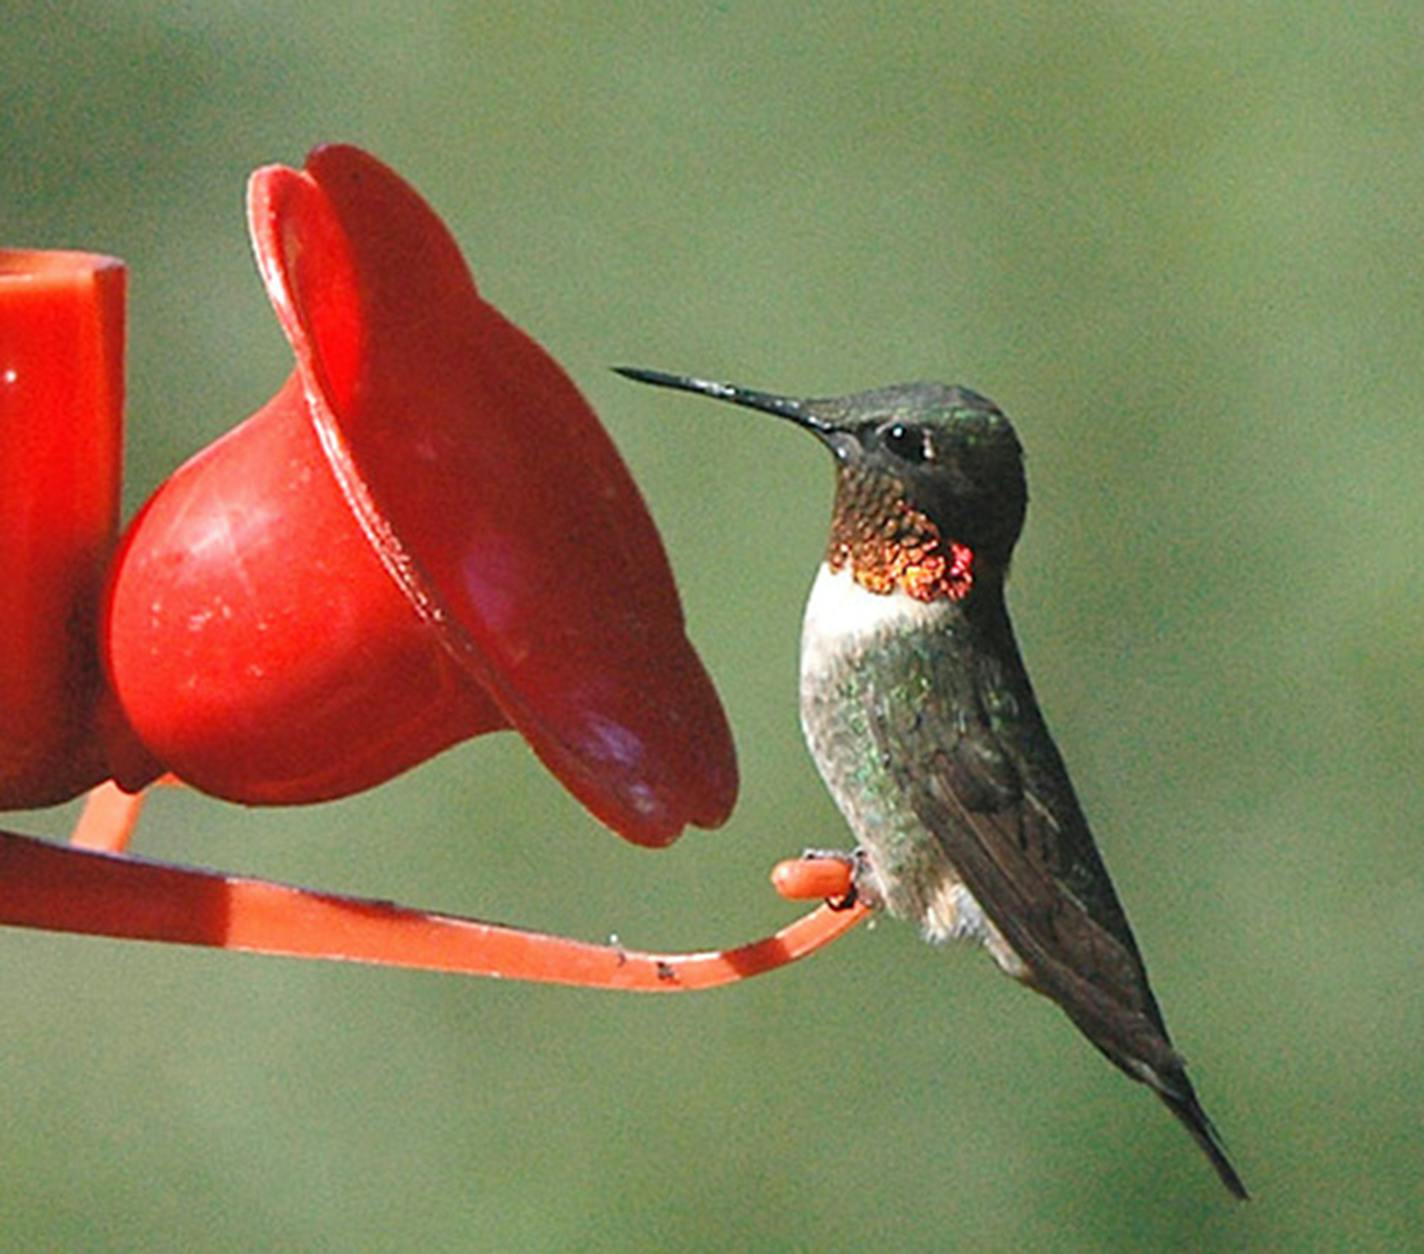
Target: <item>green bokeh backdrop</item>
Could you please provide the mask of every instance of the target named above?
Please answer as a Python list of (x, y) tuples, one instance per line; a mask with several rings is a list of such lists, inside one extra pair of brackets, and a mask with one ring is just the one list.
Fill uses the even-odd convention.
[[(659, 949), (742, 941), (789, 918), (764, 881), (775, 858), (846, 838), (800, 744), (794, 697), (798, 617), (826, 526), (831, 475), (816, 449), (783, 426), (621, 382), (604, 367), (628, 361), (820, 395), (924, 376), (970, 383), (1004, 405), (1028, 446), (1033, 503), (1011, 594), (1025, 650), (1184, 1053), (1258, 1200), (1231, 1205), (1174, 1121), (1086, 1046), (1057, 1011), (1000, 978), (981, 954), (932, 951), (895, 923), (857, 934), (809, 964), (720, 994), (644, 999), (22, 933), (1, 935), (0, 1247), (20, 1249), (1395, 1249), (1419, 1240), (1424, 1214), (1424, 854), (1421, 850), (1421, 218), (1424, 196), (1424, 8), (1407, 4), (330, 4), (7, 3), (0, 46), (0, 235), (7, 244), (103, 249), (131, 264), (128, 508), (181, 460), (261, 404), (289, 367), (247, 250), (240, 196), (249, 170), (337, 138), (365, 145), (421, 187), (461, 241), (485, 292), (559, 356), (596, 405), (643, 486), (680, 578), (693, 636), (719, 683), (739, 738), (745, 791), (730, 826), (651, 855), (602, 832), (510, 736), (472, 743), (370, 795), (299, 812), (248, 812), (187, 794), (160, 797), (141, 831), (142, 852)], [(8, 817), (22, 831), (62, 833), (73, 809)]]

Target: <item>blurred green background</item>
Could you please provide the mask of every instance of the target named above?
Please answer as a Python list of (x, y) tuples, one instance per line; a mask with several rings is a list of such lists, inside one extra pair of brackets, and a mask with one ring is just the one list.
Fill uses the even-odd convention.
[[(745, 791), (729, 827), (651, 855), (602, 832), (510, 736), (470, 743), (373, 794), (299, 812), (245, 811), (188, 794), (159, 797), (140, 832), (140, 852), (652, 948), (698, 947), (753, 938), (791, 917), (764, 880), (776, 858), (847, 838), (799, 740), (794, 695), (800, 608), (824, 540), (832, 477), (822, 454), (796, 434), (747, 414), (631, 386), (605, 369), (629, 361), (796, 393), (834, 394), (914, 377), (962, 381), (997, 398), (1028, 446), (1033, 504), (1011, 591), (1021, 642), (1199, 1088), (1257, 1199), (1234, 1206), (1174, 1121), (1099, 1059), (1053, 1007), (1003, 980), (981, 954), (931, 950), (898, 923), (860, 932), (806, 965), (717, 994), (645, 999), (7, 931), (1, 939), (0, 1247), (20, 1249), (1397, 1249), (1424, 1240), (1424, 850), (1421, 845), (1420, 503), (1423, 398), (1424, 8), (1406, 4), (601, 5), (585, 4), (16, 4), (0, 13), (0, 236), (10, 245), (87, 247), (131, 264), (128, 509), (175, 465), (266, 400), (290, 366), (247, 250), (241, 196), (248, 171), (338, 138), (368, 147), (421, 188), (460, 239), (486, 295), (551, 348), (593, 400), (644, 488), (679, 575), (693, 636), (720, 685), (739, 739)], [(10, 828), (59, 835), (72, 810), (7, 817)]]

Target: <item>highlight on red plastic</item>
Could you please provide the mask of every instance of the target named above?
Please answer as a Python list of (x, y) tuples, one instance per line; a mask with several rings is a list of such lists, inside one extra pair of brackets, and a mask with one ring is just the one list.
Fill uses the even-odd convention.
[(260, 271), (296, 359), (296, 372), (263, 410), (182, 467), (157, 492), (125, 534), (108, 592), (103, 649), (121, 712), (154, 760), (115, 773), (130, 792), (164, 768), (203, 791), (249, 804), (319, 801), (371, 787), (461, 739), (511, 724), (594, 816), (639, 845), (667, 845), (688, 825), (717, 826), (727, 818), (738, 790), (734, 750), (722, 706), (690, 642), (667, 558), (637, 488), (587, 402), (547, 353), (479, 296), (453, 238), (418, 194), (375, 158), (349, 146), (316, 149), (302, 172), (275, 165), (253, 175), (247, 208)]
[[(74, 847), (98, 852), (121, 853), (129, 846), (150, 789), (135, 793), (127, 792), (110, 780), (88, 791), (80, 818), (71, 832), (70, 843)], [(152, 787), (167, 785), (176, 787), (180, 782), (174, 776), (166, 775), (156, 780)]]
[(122, 429), (125, 270), (117, 259), (80, 252), (0, 250), (0, 554), (0, 807), (36, 807), (67, 801), (109, 774), (95, 729), (102, 684), (96, 642), (98, 597), (117, 527)]

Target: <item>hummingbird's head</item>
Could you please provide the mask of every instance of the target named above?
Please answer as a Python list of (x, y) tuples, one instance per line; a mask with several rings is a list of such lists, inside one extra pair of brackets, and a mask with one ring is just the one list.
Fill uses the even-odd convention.
[(935, 383), (902, 384), (832, 399), (793, 399), (694, 378), (622, 368), (619, 372), (639, 381), (696, 392), (786, 418), (816, 436), (837, 458), (837, 493), (827, 560), (834, 570), (848, 567), (858, 583), (876, 593), (904, 592), (922, 601), (965, 598), (978, 580), (1003, 577), (1023, 524), (1028, 499), (1021, 448), (1011, 423), (994, 402), (966, 388)]

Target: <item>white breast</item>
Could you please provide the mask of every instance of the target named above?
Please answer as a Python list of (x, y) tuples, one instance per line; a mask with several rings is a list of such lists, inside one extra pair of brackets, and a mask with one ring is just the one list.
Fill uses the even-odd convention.
[(845, 655), (872, 646), (875, 635), (919, 628), (935, 629), (952, 610), (949, 600), (925, 603), (903, 593), (875, 594), (856, 583), (847, 569), (835, 572), (822, 563), (808, 601), (803, 624), (801, 661), (803, 726), (816, 761), (868, 858), (873, 881), (892, 912), (916, 920), (931, 941), (962, 939), (986, 945), (1002, 969), (1015, 978), (1025, 978), (1026, 968), (985, 914), (946, 857), (932, 874), (902, 883), (886, 875), (880, 859), (882, 836), (870, 814), (862, 810), (849, 780), (835, 763), (846, 755), (833, 734), (817, 735), (812, 711), (826, 699), (827, 676), (854, 662)]
[(848, 648), (867, 643), (876, 633), (921, 625), (932, 625), (947, 611), (945, 602), (924, 603), (899, 591), (886, 594), (873, 593), (855, 582), (848, 567), (834, 572), (827, 563), (822, 563), (811, 591), (803, 621), (801, 663), (803, 673), (820, 670), (835, 655)]

